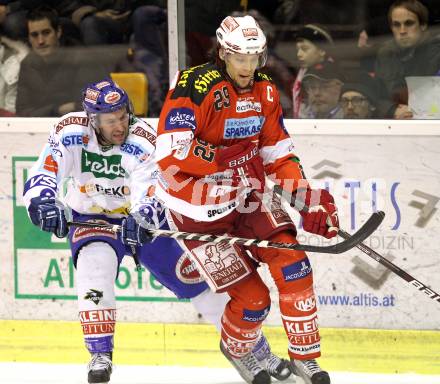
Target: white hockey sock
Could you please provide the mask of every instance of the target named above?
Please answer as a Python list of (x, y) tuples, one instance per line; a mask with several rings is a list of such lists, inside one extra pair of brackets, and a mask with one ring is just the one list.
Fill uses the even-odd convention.
[(90, 353), (109, 352), (113, 351), (113, 337), (116, 319), (116, 309), (114, 285), (118, 265), (116, 253), (109, 244), (102, 242), (93, 242), (83, 247), (79, 253), (77, 264), (77, 271), (76, 278), (78, 298), (79, 316), (83, 331), (86, 346)]
[(213, 292), (208, 288), (197, 296), (191, 299), (191, 301), (195, 308), (203, 317), (207, 321), (215, 325), (218, 331), (221, 332), (221, 319), (226, 305), (230, 298), (228, 294), (224, 293), (217, 294)]

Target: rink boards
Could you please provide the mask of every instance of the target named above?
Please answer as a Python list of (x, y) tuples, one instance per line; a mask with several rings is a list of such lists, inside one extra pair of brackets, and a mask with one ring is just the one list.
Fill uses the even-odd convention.
[[(306, 174), (316, 187), (328, 187), (335, 197), (340, 212), (342, 227), (350, 232), (356, 231), (374, 209), (383, 209), (388, 214), (380, 229), (366, 242), (369, 246), (385, 256), (436, 291), (440, 291), (440, 268), (437, 237), (440, 230), (440, 215), (438, 209), (440, 197), (439, 156), (440, 140), (438, 123), (428, 121), (404, 122), (376, 121), (362, 122), (337, 120), (331, 121), (286, 121), (286, 126), (293, 136), (297, 155), (301, 158)], [(47, 138), (53, 119), (0, 119), (1, 182), (0, 209), (3, 214), (1, 222), (0, 277), (0, 319), (32, 319), (72, 321), (76, 319), (75, 273), (70, 260), (67, 243), (41, 232), (30, 224), (21, 198), (25, 176)], [(440, 327), (440, 305), (357, 250), (353, 250), (341, 255), (309, 255), (313, 264), (320, 324), (323, 329), (325, 349), (326, 334), (329, 341), (350, 329), (364, 328), (374, 330), (415, 330), (399, 333), (402, 349), (417, 350), (408, 340), (427, 347), (426, 340), (436, 336)], [(168, 323), (164, 325), (144, 324), (151, 332), (158, 327), (172, 327), (171, 323), (203, 324), (189, 303), (178, 301), (146, 271), (136, 272), (131, 259), (126, 258), (116, 285), (118, 300), (118, 318), (124, 322)], [(355, 331), (347, 342), (354, 348), (360, 344), (355, 340), (387, 340), (388, 331), (371, 334), (366, 337)], [(327, 246), (327, 240), (300, 231), (299, 241)], [(279, 330), (278, 304), (274, 301), (267, 323)], [(131, 324), (117, 324), (118, 332)], [(361, 343), (363, 354), (371, 348)], [(184, 331), (190, 333), (198, 327), (191, 326)], [(271, 285), (267, 271), (261, 271)], [(66, 335), (69, 325), (58, 334)], [(139, 337), (140, 341), (148, 343), (146, 337)], [(438, 360), (434, 369), (440, 370)], [(271, 291), (275, 300), (273, 285)]]

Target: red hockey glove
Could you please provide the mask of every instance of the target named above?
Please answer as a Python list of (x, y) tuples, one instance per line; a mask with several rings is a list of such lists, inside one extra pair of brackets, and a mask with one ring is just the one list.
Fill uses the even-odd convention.
[(339, 222), (337, 210), (332, 195), (327, 190), (319, 189), (315, 190), (307, 189), (307, 190), (297, 195), (296, 198), (303, 201), (308, 209), (301, 210), (300, 213), (303, 219), (303, 227), (305, 231), (320, 235), (327, 238), (331, 238), (337, 235), (339, 228)]
[(240, 184), (258, 191), (263, 192), (265, 184), (265, 176), (263, 162), (259, 155), (258, 146), (253, 142), (249, 140), (245, 140), (226, 148), (220, 149), (216, 159), (219, 166), (219, 170), (222, 171), (229, 169), (233, 170), (232, 179), (233, 185), (236, 186)]

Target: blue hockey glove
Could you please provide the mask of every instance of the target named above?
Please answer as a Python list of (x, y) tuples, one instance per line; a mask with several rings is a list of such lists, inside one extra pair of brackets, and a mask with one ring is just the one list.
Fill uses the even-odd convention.
[(128, 246), (141, 246), (146, 243), (152, 241), (152, 236), (150, 232), (145, 228), (155, 228), (153, 221), (147, 216), (143, 219), (143, 223), (139, 224), (135, 218), (131, 214), (129, 216), (123, 219), (121, 229), (121, 239), (123, 243)]
[(31, 199), (31, 203), (28, 209), (30, 218), (33, 224), (45, 231), (54, 233), (59, 239), (67, 236), (69, 230), (68, 229), (67, 222), (63, 206), (59, 203), (57, 203), (54, 197), (42, 196), (44, 197), (36, 197)]

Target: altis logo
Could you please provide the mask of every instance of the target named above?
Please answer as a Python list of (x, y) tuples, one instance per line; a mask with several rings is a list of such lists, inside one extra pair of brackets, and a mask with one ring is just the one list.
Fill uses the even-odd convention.
[(97, 178), (106, 178), (112, 180), (119, 177), (124, 177), (126, 173), (124, 169), (121, 165), (122, 155), (115, 155), (105, 156), (94, 153), (89, 152), (83, 149), (82, 153), (81, 168), (82, 172), (91, 172)]

